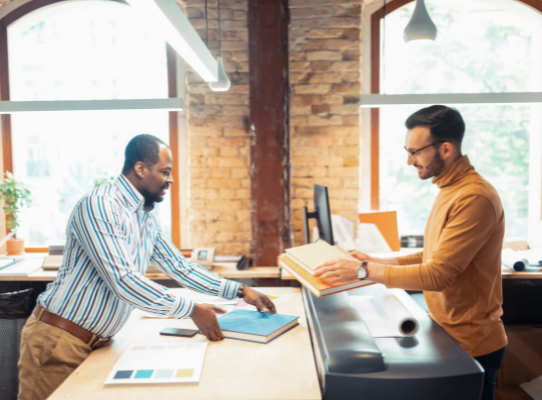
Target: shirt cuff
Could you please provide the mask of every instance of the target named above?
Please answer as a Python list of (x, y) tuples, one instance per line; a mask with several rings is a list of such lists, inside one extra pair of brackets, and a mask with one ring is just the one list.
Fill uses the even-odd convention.
[(167, 317), (178, 319), (185, 319), (189, 317), (192, 313), (194, 309), (196, 303), (191, 300), (179, 297), (169, 313), (166, 314)]
[(386, 265), (384, 271), (384, 285), (388, 288), (401, 288), (401, 284), (396, 281), (400, 280), (404, 273), (404, 267), (395, 265)]
[(222, 297), (228, 299), (233, 299), (237, 298), (237, 295), (240, 289), (241, 285), (240, 283), (224, 279), (223, 279), (217, 296)]

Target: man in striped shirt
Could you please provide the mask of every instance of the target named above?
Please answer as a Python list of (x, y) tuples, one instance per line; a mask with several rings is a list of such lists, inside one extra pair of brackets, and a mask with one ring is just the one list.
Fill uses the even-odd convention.
[(147, 266), (151, 263), (180, 284), (193, 290), (230, 299), (240, 297), (264, 312), (276, 312), (273, 304), (265, 295), (238, 283), (223, 279), (198, 265), (188, 262), (167, 238), (163, 236), (155, 219), (151, 213), (156, 202), (161, 202), (166, 191), (173, 182), (171, 174), (172, 158), (169, 147), (153, 135), (139, 135), (132, 139), (126, 148), (124, 168), (121, 175), (111, 184), (98, 187), (78, 201), (68, 221), (64, 260), (57, 277), (38, 298), (36, 308), (23, 329), (21, 344), (19, 400), (45, 400), (93, 350), (100, 347), (120, 330), (134, 308), (162, 316), (180, 319), (191, 317), (198, 328), (210, 341), (224, 339), (215, 314), (221, 310), (209, 304), (196, 304), (190, 300), (175, 296), (166, 288), (144, 277)]

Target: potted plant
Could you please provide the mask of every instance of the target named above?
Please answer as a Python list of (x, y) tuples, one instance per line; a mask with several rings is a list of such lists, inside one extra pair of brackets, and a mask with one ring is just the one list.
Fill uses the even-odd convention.
[[(28, 206), (32, 203), (30, 197), (31, 193), (29, 189), (21, 182), (15, 179), (14, 175), (10, 172), (6, 172), (6, 177), (0, 186), (0, 199), (5, 201), (3, 208), (5, 215), (9, 217), (6, 223), (8, 229), (15, 230), (19, 225), (20, 212), (22, 207)], [(24, 253), (24, 239), (16, 239), (14, 235), (14, 238), (10, 239), (6, 242), (8, 255), (16, 255)]]

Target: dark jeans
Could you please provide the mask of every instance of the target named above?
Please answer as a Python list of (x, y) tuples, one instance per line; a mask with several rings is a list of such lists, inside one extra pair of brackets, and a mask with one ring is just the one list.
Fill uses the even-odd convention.
[(481, 396), (480, 400), (494, 400), (497, 375), (498, 371), (501, 367), (505, 351), (505, 347), (492, 353), (486, 355), (480, 356), (475, 358), (480, 364), (483, 368), (485, 372), (484, 377), (482, 396)]

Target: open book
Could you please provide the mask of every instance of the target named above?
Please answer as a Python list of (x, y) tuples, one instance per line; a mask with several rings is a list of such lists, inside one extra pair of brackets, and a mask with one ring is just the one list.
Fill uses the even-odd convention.
[(356, 280), (351, 282), (335, 283), (331, 283), (313, 276), (312, 273), (316, 267), (328, 261), (345, 256), (348, 253), (338, 247), (334, 247), (325, 242), (322, 241), (286, 250), (286, 254), (282, 254), (278, 259), (279, 265), (290, 273), (304, 286), (316, 296), (320, 297), (372, 284), (375, 282), (367, 280)]

